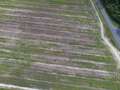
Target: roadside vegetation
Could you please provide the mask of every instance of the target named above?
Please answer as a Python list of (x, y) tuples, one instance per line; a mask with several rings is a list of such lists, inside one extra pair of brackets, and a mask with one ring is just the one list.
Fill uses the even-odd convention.
[(120, 27), (120, 0), (101, 0), (101, 1), (108, 12), (112, 19), (118, 23)]

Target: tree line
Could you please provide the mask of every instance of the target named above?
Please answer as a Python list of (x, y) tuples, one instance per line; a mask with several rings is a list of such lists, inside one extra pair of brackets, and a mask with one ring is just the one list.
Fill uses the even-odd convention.
[(111, 18), (120, 24), (120, 0), (101, 0), (102, 3), (106, 9), (108, 13), (111, 17)]

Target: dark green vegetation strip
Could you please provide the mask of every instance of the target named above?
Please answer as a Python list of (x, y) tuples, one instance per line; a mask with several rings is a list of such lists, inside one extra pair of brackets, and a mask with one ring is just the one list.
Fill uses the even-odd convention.
[(109, 14), (113, 19), (114, 20), (119, 23), (120, 26), (120, 0), (101, 0), (101, 1), (108, 12)]

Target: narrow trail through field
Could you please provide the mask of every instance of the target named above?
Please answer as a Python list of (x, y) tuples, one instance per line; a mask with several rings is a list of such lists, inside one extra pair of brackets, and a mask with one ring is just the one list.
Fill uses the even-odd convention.
[(14, 89), (27, 90), (41, 90), (39, 89), (34, 88), (22, 87), (18, 86), (9, 84), (6, 84), (0, 83), (0, 87), (11, 89), (13, 88)]
[(104, 42), (109, 48), (111, 52), (117, 63), (117, 68), (120, 69), (120, 57), (119, 53), (120, 53), (111, 43), (107, 37), (105, 35), (104, 26), (98, 12), (95, 6), (93, 1), (91, 0), (90, 1), (96, 13), (96, 15), (97, 15), (100, 22), (101, 32), (101, 36), (104, 41)]

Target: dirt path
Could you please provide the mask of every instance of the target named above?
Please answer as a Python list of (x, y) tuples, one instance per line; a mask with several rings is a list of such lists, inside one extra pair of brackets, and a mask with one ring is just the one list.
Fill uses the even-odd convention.
[(107, 37), (105, 36), (104, 27), (102, 21), (96, 8), (92, 0), (90, 0), (91, 3), (96, 13), (96, 14), (98, 17), (100, 23), (101, 31), (101, 36), (104, 41), (104, 42), (109, 48), (111, 52), (117, 63), (117, 67), (119, 70), (120, 66), (120, 57), (119, 53), (120, 53), (111, 43)]
[(0, 83), (0, 87), (7, 88), (12, 90), (12, 88), (16, 89), (25, 90), (39, 90), (41, 89), (30, 88), (26, 87), (22, 87), (14, 85), (6, 84)]

